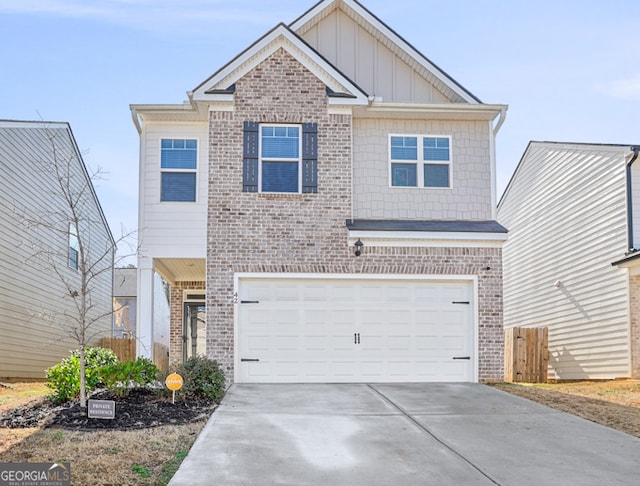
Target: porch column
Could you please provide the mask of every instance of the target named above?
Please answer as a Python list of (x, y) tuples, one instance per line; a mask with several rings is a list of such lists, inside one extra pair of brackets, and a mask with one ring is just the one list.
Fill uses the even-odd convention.
[(153, 345), (154, 341), (153, 330), (154, 288), (154, 273), (151, 259), (147, 260), (139, 259), (137, 275), (137, 330), (136, 334), (137, 342), (136, 348), (138, 357), (144, 357), (153, 360)]

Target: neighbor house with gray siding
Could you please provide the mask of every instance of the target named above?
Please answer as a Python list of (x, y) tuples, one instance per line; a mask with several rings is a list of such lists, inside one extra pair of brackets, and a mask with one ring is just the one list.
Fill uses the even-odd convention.
[(356, 0), (323, 0), (290, 24), (277, 25), (191, 90), (184, 104), (131, 105), (133, 119), (140, 136), (140, 176), (137, 333), (140, 355), (151, 355), (155, 340), (152, 292), (155, 272), (171, 284), (170, 356), (174, 363), (199, 353), (218, 360), (231, 383), (479, 381), (503, 379), (502, 272), (501, 249), (508, 231), (496, 222), (495, 141), (508, 107), (482, 102), (424, 56)]
[[(0, 120), (0, 237), (0, 377), (44, 378), (46, 368), (56, 363), (79, 345), (70, 335), (76, 327), (73, 323), (79, 316), (76, 306), (82, 286), (81, 263), (83, 257), (96, 264), (92, 269), (93, 277), (86, 288), (91, 307), (87, 314), (88, 319), (96, 321), (88, 328), (89, 344), (97, 344), (100, 337), (111, 335), (112, 286), (112, 269), (115, 244), (70, 127), (68, 123)], [(62, 194), (59, 181), (63, 181), (75, 196), (77, 216), (73, 216)], [(60, 171), (56, 174), (56, 162)]]
[(637, 251), (640, 246), (640, 164), (636, 161), (637, 149), (629, 145), (541, 142), (530, 142), (498, 205), (498, 221), (509, 228), (509, 238), (503, 249), (504, 273), (504, 327), (549, 327), (549, 377), (562, 380), (640, 377), (640, 255)]

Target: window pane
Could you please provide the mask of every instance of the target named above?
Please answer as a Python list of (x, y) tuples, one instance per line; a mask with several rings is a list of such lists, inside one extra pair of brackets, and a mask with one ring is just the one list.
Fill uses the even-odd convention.
[(449, 187), (449, 164), (424, 164), (424, 183), (425, 187)]
[(299, 166), (298, 162), (272, 162), (262, 161), (262, 192), (299, 192), (299, 180), (298, 176)]
[(417, 160), (417, 137), (391, 137), (391, 160)]
[(449, 138), (444, 138), (428, 137), (423, 139), (424, 147), (424, 160), (435, 161), (450, 161)]
[(413, 187), (417, 186), (417, 169), (416, 164), (410, 164), (394, 163), (392, 166), (392, 186), (407, 187)]
[(78, 268), (78, 251), (73, 248), (69, 248), (69, 267), (70, 267), (77, 270)]
[(262, 157), (267, 158), (299, 158), (299, 129), (296, 127), (268, 127), (262, 127)]
[(192, 139), (188, 140), (174, 139), (162, 139), (161, 163), (161, 167), (167, 169), (197, 169), (197, 141)]
[(161, 182), (161, 201), (176, 201), (195, 202), (196, 186), (196, 173), (163, 172)]

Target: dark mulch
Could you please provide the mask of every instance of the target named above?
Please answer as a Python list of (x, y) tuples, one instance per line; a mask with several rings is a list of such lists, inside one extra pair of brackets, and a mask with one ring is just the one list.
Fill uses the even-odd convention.
[(186, 400), (176, 399), (175, 405), (167, 394), (152, 390), (138, 389), (131, 391), (129, 395), (124, 397), (114, 396), (105, 390), (94, 394), (89, 398), (104, 400), (115, 400), (115, 419), (100, 419), (88, 418), (86, 408), (81, 408), (79, 402), (57, 405), (45, 399), (15, 409), (0, 417), (0, 427), (17, 428), (43, 426), (79, 430), (124, 430), (139, 429), (164, 425), (178, 425), (203, 419), (211, 415), (217, 406), (215, 402), (204, 400)]

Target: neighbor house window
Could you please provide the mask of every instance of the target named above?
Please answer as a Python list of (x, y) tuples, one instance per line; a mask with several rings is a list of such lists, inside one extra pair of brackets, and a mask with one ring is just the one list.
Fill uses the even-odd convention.
[(197, 140), (193, 139), (161, 139), (161, 201), (166, 202), (196, 202), (197, 161)]
[(418, 187), (447, 188), (451, 187), (451, 137), (411, 135), (390, 135), (389, 141), (391, 187)]
[(70, 222), (69, 227), (68, 237), (69, 241), (68, 264), (69, 267), (77, 270), (79, 266), (79, 241), (78, 232), (75, 224)]
[(260, 125), (260, 168), (261, 192), (278, 193), (300, 193), (301, 137), (301, 126), (283, 125)]

